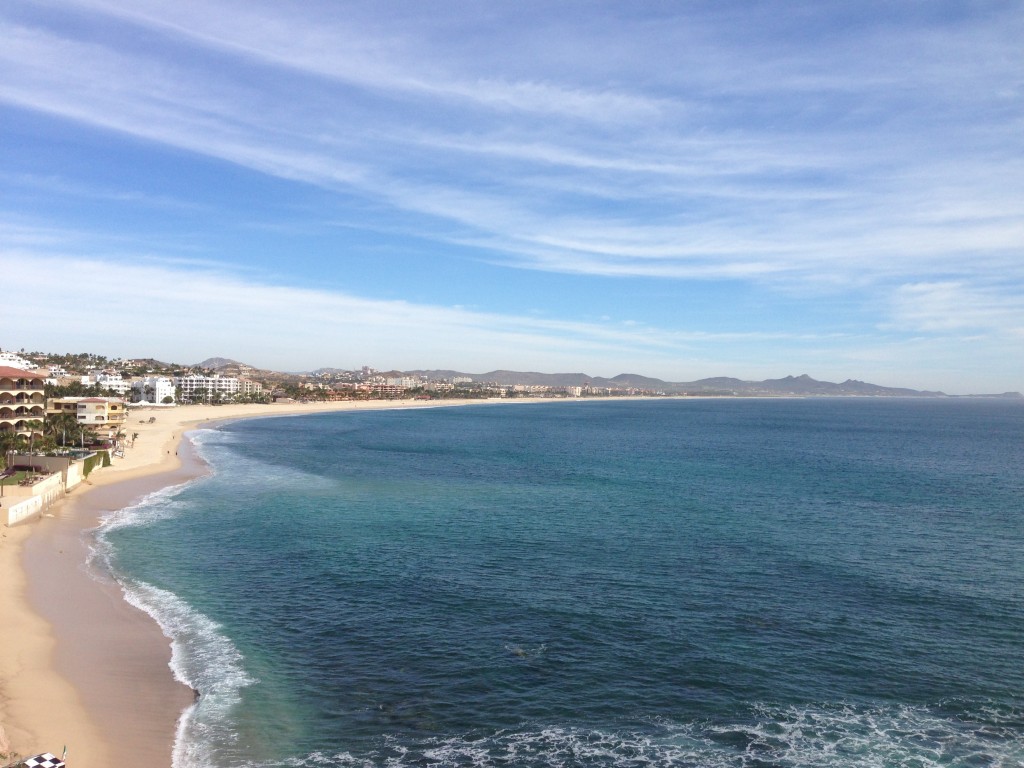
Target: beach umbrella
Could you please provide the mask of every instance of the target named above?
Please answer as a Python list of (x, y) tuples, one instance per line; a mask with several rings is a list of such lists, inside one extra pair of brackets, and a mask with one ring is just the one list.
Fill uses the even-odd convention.
[(43, 753), (26, 759), (20, 764), (28, 768), (65, 768), (66, 764), (63, 760), (49, 753)]

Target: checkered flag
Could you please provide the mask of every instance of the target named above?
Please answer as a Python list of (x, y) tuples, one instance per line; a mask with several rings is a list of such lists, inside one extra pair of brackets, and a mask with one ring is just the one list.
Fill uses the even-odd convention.
[(20, 764), (26, 768), (65, 768), (65, 763), (63, 759), (58, 758), (52, 754), (48, 753), (44, 753), (26, 759)]

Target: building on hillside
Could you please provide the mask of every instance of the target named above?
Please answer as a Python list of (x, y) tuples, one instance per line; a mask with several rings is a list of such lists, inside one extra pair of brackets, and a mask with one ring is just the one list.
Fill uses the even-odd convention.
[(137, 402), (157, 404), (163, 403), (169, 397), (171, 402), (175, 402), (175, 384), (171, 378), (162, 376), (152, 376), (132, 381), (134, 396), (138, 398)]
[(36, 367), (33, 363), (13, 352), (0, 352), (0, 367), (7, 367), (14, 368), (21, 371), (27, 371)]
[[(25, 370), (7, 366), (0, 366), (0, 431), (11, 432), (28, 437), (34, 434), (41, 435), (42, 431), (41, 425), (45, 415), (44, 377)], [(32, 422), (37, 422), (38, 426), (33, 427)]]
[(210, 376), (192, 374), (187, 376), (175, 378), (175, 385), (181, 389), (181, 402), (207, 402), (231, 399), (238, 395), (241, 387), (239, 379), (232, 377), (224, 377), (217, 374)]
[(46, 416), (51, 417), (65, 413), (74, 414), (78, 423), (94, 432), (99, 439), (111, 440), (123, 429), (127, 419), (127, 405), (123, 399), (111, 397), (65, 397), (63, 398), (51, 398), (46, 403)]
[(81, 377), (81, 383), (86, 386), (97, 385), (101, 391), (112, 391), (124, 397), (132, 388), (132, 382), (123, 379), (119, 373), (100, 372)]
[(242, 395), (251, 396), (258, 395), (262, 395), (263, 389), (262, 383), (251, 379), (241, 378), (243, 379), (239, 379), (239, 390)]
[(401, 386), (385, 383), (374, 383), (372, 386), (372, 396), (383, 399), (401, 399), (405, 394), (405, 388)]
[(421, 387), (423, 382), (419, 377), (405, 375), (398, 377), (387, 377), (384, 383), (390, 386), (399, 387), (405, 389), (409, 389)]

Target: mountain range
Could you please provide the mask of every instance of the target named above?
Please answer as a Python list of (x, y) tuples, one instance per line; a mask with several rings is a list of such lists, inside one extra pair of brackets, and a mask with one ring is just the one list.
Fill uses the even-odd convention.
[[(582, 373), (548, 373), (499, 370), (476, 374), (452, 370), (428, 370), (390, 371), (379, 374), (390, 377), (408, 375), (433, 380), (470, 379), (473, 383), (506, 386), (587, 387), (602, 389), (638, 390), (668, 394), (758, 396), (871, 396), (898, 397), (948, 397), (944, 392), (882, 386), (852, 379), (837, 383), (817, 380), (805, 374), (761, 381), (751, 381), (728, 377), (715, 377), (686, 382), (671, 382), (636, 374), (623, 373), (611, 378), (597, 377)], [(272, 381), (308, 377), (325, 377), (350, 372), (344, 369), (320, 368), (306, 373), (288, 373), (259, 369), (227, 358), (215, 357), (196, 364), (202, 368), (215, 370), (224, 375), (243, 375)], [(1024, 398), (1018, 391), (998, 394), (971, 395), (975, 397)]]
[[(449, 380), (455, 378), (466, 378), (476, 383), (491, 383), (503, 386), (583, 387), (588, 385), (597, 388), (632, 389), (670, 394), (766, 396), (865, 396), (946, 397), (945, 393), (883, 386), (851, 379), (838, 383), (815, 380), (806, 374), (762, 381), (749, 381), (728, 377), (716, 377), (687, 382), (670, 382), (637, 374), (623, 373), (611, 378), (596, 377), (581, 373), (546, 373), (499, 370), (478, 374), (449, 370), (391, 371), (384, 375), (395, 376), (405, 374), (435, 380)], [(995, 395), (974, 395), (978, 397), (1024, 397), (1018, 391)], [(319, 369), (311, 375), (329, 374), (337, 369)]]
[(816, 380), (805, 374), (761, 381), (749, 381), (728, 377), (716, 377), (687, 382), (670, 382), (637, 374), (620, 374), (611, 378), (595, 377), (580, 373), (551, 374), (497, 370), (482, 374), (469, 374), (450, 371), (410, 371), (406, 373), (432, 378), (451, 378), (458, 376), (470, 378), (475, 382), (490, 382), (505, 386), (516, 385), (563, 387), (570, 386), (590, 386), (596, 388), (632, 389), (661, 392), (668, 394), (717, 395), (826, 396), (892, 396), (943, 397), (944, 393), (881, 386), (850, 379), (840, 384)]

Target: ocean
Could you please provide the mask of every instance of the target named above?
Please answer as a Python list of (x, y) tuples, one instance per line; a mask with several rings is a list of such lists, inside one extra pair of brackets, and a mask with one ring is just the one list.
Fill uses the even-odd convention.
[(468, 406), (247, 420), (193, 434), (213, 474), (151, 496), (107, 519), (97, 535), (95, 564), (119, 578), (129, 600), (153, 615), (173, 641), (175, 673), (202, 694), (179, 723), (174, 768), (439, 766), (573, 768), (1017, 767), (1024, 764), (1024, 404), (1002, 400), (864, 399), (698, 399)]

